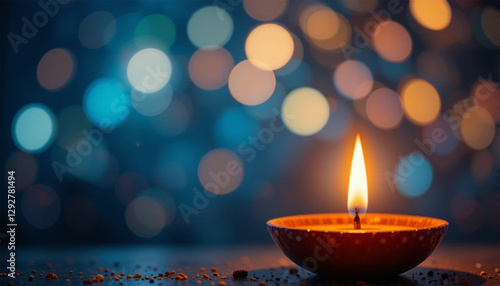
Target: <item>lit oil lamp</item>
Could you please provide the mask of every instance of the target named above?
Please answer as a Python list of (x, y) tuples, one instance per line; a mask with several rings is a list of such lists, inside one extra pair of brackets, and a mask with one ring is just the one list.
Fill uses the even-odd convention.
[(358, 135), (356, 140), (351, 168), (348, 193), (348, 213), (314, 214), (283, 217), (274, 219), (267, 222), (269, 232), (275, 242), (287, 256), (291, 260), (298, 265), (312, 272), (322, 275), (351, 276), (378, 276), (400, 274), (418, 265), (430, 255), (442, 240), (448, 228), (448, 222), (440, 219), (416, 216), (388, 214), (367, 214), (368, 194), (366, 170), (360, 137)]

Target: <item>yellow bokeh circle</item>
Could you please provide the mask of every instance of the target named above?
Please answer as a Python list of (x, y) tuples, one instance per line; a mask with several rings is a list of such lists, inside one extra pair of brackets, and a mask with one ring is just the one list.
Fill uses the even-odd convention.
[(307, 34), (312, 38), (319, 40), (326, 40), (332, 38), (338, 31), (340, 27), (340, 21), (337, 15), (333, 10), (329, 9), (318, 9), (317, 11), (313, 12), (307, 20), (306, 23)]
[(483, 149), (490, 145), (493, 140), (495, 133), (495, 124), (493, 119), (489, 112), (484, 108), (479, 106), (475, 106), (468, 109), (464, 114), (461, 121), (460, 130), (461, 135), (462, 139), (470, 148), (478, 150)]
[(245, 46), (245, 50), (248, 60), (257, 67), (264, 70), (276, 70), (286, 65), (293, 55), (294, 47), (293, 39), (289, 32), (284, 28), (276, 24), (263, 24), (252, 30), (246, 40)]
[(330, 113), (329, 105), (327, 99), (318, 90), (308, 87), (303, 87), (294, 90), (288, 94), (283, 103), (282, 108), (282, 119), (289, 130), (297, 135), (306, 136), (312, 135), (320, 131), (327, 123)]
[(437, 117), (441, 108), (441, 101), (437, 90), (428, 82), (422, 79), (416, 78), (406, 82), (401, 91), (403, 109), (407, 118), (416, 125), (426, 125), (434, 121)]
[(411, 13), (414, 18), (419, 24), (428, 29), (433, 30), (442, 30), (446, 28), (451, 22), (452, 14), (451, 8), (447, 0), (410, 0), (409, 4)]

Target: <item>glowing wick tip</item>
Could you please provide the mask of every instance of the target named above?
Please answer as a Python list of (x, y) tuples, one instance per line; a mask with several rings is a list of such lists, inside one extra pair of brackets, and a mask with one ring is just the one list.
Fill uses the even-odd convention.
[(361, 229), (361, 226), (359, 214), (359, 208), (356, 207), (355, 210), (354, 227), (354, 229)]

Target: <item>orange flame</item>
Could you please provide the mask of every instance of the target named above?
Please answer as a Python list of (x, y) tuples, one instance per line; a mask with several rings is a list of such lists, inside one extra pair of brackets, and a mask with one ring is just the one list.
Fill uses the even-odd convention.
[(360, 137), (358, 133), (356, 140), (351, 167), (348, 191), (348, 209), (351, 216), (355, 216), (355, 209), (358, 208), (360, 215), (366, 213), (367, 208), (368, 204), (368, 196), (367, 179), (366, 170), (363, 152)]

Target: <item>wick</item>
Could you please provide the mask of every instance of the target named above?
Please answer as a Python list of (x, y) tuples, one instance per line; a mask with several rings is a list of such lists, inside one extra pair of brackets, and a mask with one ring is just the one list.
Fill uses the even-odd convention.
[(354, 229), (361, 229), (361, 226), (359, 214), (359, 210), (356, 206), (355, 210), (354, 227)]

